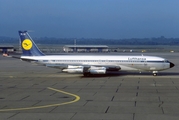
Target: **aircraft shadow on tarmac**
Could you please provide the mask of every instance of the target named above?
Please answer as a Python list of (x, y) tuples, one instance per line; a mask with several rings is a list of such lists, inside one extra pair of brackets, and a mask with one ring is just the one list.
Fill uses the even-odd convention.
[[(94, 77), (112, 77), (115, 76), (113, 77), (118, 76), (126, 76), (131, 75), (131, 76), (135, 75), (140, 76), (153, 76), (151, 72), (144, 72), (140, 73), (136, 72), (112, 72), (114, 73), (100, 74), (96, 74), (92, 75), (85, 77), (87, 76), (82, 76), (82, 78), (86, 78), (91, 77), (89, 78)], [(157, 76), (155, 77), (160, 76), (179, 76), (179, 73), (177, 72), (159, 72)]]

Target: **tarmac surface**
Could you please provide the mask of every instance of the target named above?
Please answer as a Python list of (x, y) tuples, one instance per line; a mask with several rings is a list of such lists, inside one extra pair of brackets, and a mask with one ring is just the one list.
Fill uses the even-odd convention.
[(179, 53), (150, 53), (146, 55), (152, 55), (164, 57), (175, 64), (175, 67), (159, 73), (158, 76), (154, 76), (149, 72), (140, 73), (136, 72), (126, 72), (104, 75), (97, 75), (89, 77), (85, 77), (81, 74), (73, 74), (61, 73), (59, 69), (47, 68), (43, 66), (38, 66), (12, 58), (0, 57), (0, 120), (66, 120), (104, 120), (106, 119), (115, 120), (178, 120), (179, 118)]

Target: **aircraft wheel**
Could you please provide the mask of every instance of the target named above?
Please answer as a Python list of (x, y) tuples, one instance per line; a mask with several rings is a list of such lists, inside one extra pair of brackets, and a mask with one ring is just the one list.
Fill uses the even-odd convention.
[(158, 75), (158, 71), (153, 71), (153, 76), (157, 76)]
[(157, 73), (153, 73), (153, 76), (157, 76)]

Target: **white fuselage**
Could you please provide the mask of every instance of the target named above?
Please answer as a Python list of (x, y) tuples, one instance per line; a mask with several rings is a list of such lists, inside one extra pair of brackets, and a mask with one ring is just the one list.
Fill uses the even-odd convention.
[(101, 67), (99, 66), (106, 67), (120, 67), (120, 70), (128, 71), (129, 70), (148, 71), (159, 71), (164, 70), (170, 68), (170, 62), (169, 62), (165, 59), (160, 57), (150, 56), (109, 56), (111, 55), (105, 56), (100, 56), (92, 55), (94, 56), (86, 55), (60, 55), (56, 56), (50, 55), (46, 55), (48, 56), (21, 56), (21, 59), (27, 60), (29, 59), (36, 62), (34, 63), (36, 63), (44, 65), (51, 67), (55, 67), (64, 68), (70, 65), (75, 66), (96, 66)]

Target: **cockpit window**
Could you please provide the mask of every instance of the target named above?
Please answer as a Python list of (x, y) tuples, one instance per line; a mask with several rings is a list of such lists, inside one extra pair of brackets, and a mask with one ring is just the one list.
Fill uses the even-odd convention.
[(166, 58), (164, 61), (165, 63), (169, 62)]

